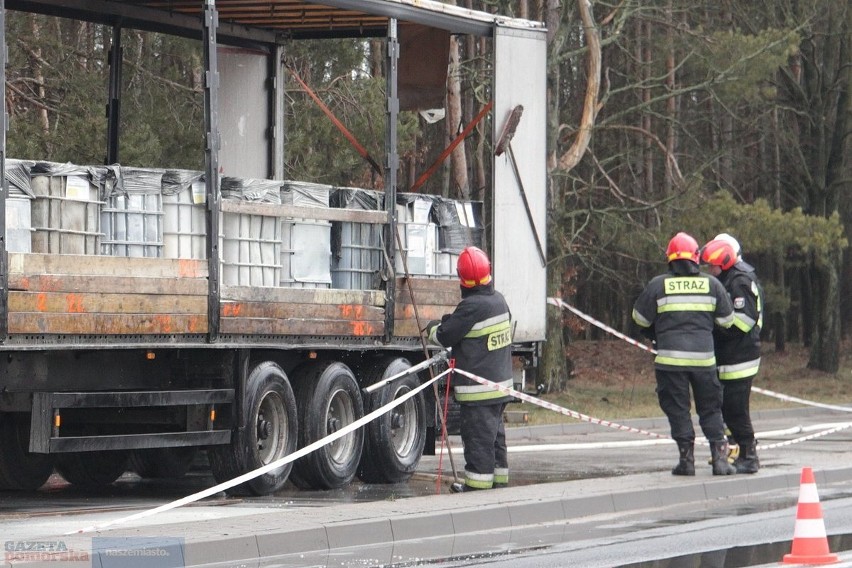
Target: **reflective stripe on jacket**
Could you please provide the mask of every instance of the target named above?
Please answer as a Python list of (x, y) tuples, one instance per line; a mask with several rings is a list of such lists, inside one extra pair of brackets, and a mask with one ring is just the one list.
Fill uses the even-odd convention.
[(755, 376), (759, 369), (761, 350), (760, 334), (763, 326), (764, 302), (762, 289), (753, 269), (749, 264), (741, 260), (728, 270), (723, 272), (719, 278), (729, 294), (734, 308), (734, 325), (728, 329), (716, 329), (714, 335), (716, 356), (721, 380), (730, 380), (746, 378)]
[[(493, 282), (486, 285), (462, 289), (462, 299), (452, 314), (445, 315), (439, 325), (431, 330), (430, 341), (445, 347), (451, 347), (456, 367), (504, 386), (511, 388), (513, 384), (511, 355), (512, 339), (512, 325), (511, 314), (503, 296), (494, 289)], [(482, 404), (504, 403), (512, 398), (497, 390), (455, 373), (453, 379), (455, 398), (459, 403)]]
[(734, 324), (734, 315), (731, 303), (721, 282), (711, 275), (699, 273), (697, 266), (680, 264), (680, 273), (672, 272), (660, 275), (651, 280), (635, 302), (632, 317), (639, 327), (652, 330), (657, 345), (656, 368), (668, 369), (709, 368), (716, 364), (712, 331), (716, 326), (727, 328)]

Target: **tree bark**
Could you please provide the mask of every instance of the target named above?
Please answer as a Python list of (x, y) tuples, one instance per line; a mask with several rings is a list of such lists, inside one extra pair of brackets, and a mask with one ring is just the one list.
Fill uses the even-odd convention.
[(598, 111), (601, 73), (602, 50), (599, 32), (593, 17), (589, 0), (577, 0), (577, 5), (585, 36), (587, 51), (587, 84), (582, 116), (576, 137), (572, 145), (558, 160), (557, 169), (566, 172), (572, 170), (579, 162), (588, 148)]
[[(553, 157), (549, 162), (553, 165), (551, 174), (555, 171), (566, 173), (576, 167), (588, 149), (599, 108), (602, 50), (599, 32), (588, 0), (577, 0), (577, 7), (583, 27), (586, 44), (587, 69), (586, 88), (580, 123), (573, 142), (569, 149), (557, 159), (555, 150), (561, 125), (556, 126), (555, 130), (549, 133)], [(547, 305), (547, 334), (548, 340), (545, 344), (542, 366), (542, 378), (549, 392), (560, 392), (566, 390), (569, 377), (569, 363), (566, 359), (561, 308)], [(549, 229), (554, 238), (548, 238), (550, 252), (548, 265), (547, 288), (549, 296), (561, 297), (567, 251), (561, 250), (562, 237), (559, 227), (551, 225)], [(560, 0), (547, 0), (547, 22), (549, 33), (549, 45), (553, 44), (553, 38), (564, 32), (565, 21), (560, 17)], [(548, 93), (549, 115), (559, 117), (561, 111), (559, 69), (552, 69), (553, 75), (549, 72)], [(549, 211), (559, 213), (563, 207), (560, 192), (550, 191)], [(552, 174), (549, 182), (553, 183)]]

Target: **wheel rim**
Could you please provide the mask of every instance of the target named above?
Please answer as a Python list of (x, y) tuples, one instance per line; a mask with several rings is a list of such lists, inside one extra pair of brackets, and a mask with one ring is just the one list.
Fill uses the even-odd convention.
[[(418, 429), (418, 424), (417, 407), (414, 398), (410, 398), (406, 401), (391, 411), (390, 418), (391, 435), (390, 438), (392, 447), (394, 451), (398, 456), (403, 457), (408, 456), (413, 450), (417, 441)], [(402, 387), (395, 394), (395, 400), (408, 393), (411, 389), (407, 387)]]
[[(332, 434), (354, 422), (355, 417), (353, 400), (347, 391), (338, 388), (330, 398), (326, 413), (327, 436)], [(354, 437), (352, 432), (327, 445), (329, 458), (338, 465), (348, 462), (354, 450)]]
[(259, 460), (265, 465), (279, 459), (282, 455), (289, 435), (286, 414), (282, 397), (278, 393), (268, 392), (263, 398), (258, 409), (257, 424), (257, 452)]

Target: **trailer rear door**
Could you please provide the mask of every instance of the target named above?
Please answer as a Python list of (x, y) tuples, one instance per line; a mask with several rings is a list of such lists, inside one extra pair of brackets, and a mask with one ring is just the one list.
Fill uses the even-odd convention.
[[(546, 270), (539, 253), (536, 238), (546, 253), (546, 94), (546, 34), (544, 30), (526, 30), (498, 27), (495, 32), (494, 137), (497, 141), (512, 110), (518, 105), (523, 105), (523, 112), (511, 143), (519, 175), (515, 175), (509, 152), (505, 152), (494, 160), (494, 223), (491, 236), (493, 269), (496, 287), (505, 295), (517, 325), (515, 332), (515, 342), (540, 341), (545, 339), (546, 297)], [(526, 194), (532, 220), (527, 217), (521, 187)]]

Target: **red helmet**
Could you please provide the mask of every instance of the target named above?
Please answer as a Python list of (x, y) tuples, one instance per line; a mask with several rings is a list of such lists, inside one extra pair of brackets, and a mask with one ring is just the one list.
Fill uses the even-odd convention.
[(460, 253), (457, 264), (457, 272), (460, 279), (461, 286), (467, 288), (488, 284), (491, 280), (491, 264), (489, 259), (485, 252), (476, 247), (471, 246), (466, 248)]
[(737, 254), (730, 242), (724, 239), (714, 239), (707, 243), (704, 247), (701, 253), (701, 262), (711, 265), (720, 267), (724, 271), (732, 267), (737, 262)]
[(669, 262), (680, 259), (684, 259), (689, 260), (697, 264), (699, 263), (699, 247), (696, 240), (685, 232), (679, 232), (669, 242), (666, 253), (668, 263)]

